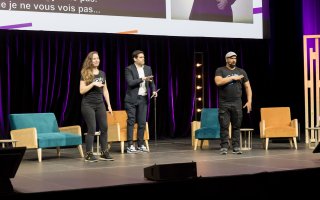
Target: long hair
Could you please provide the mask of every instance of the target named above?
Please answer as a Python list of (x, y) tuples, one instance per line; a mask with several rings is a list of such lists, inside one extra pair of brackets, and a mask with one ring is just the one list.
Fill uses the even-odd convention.
[(91, 83), (92, 82), (94, 77), (93, 70), (94, 67), (92, 62), (92, 58), (94, 54), (98, 54), (98, 52), (94, 51), (90, 52), (89, 52), (83, 63), (82, 67), (81, 72), (82, 77), (86, 84), (87, 85)]

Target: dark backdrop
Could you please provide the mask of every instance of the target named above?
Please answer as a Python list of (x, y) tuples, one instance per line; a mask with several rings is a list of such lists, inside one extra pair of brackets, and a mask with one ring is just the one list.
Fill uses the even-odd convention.
[[(268, 106), (290, 106), (292, 110), (292, 116), (304, 125), (303, 68), (302, 35), (302, 7), (301, 0), (293, 1), (282, 7), (278, 1), (270, 0), (270, 17), (271, 35), (270, 39), (243, 39), (209, 38), (152, 36), (88, 33), (76, 33), (10, 30), (0, 30), (0, 133), (2, 138), (8, 138), (10, 129), (7, 116), (11, 113), (42, 112), (54, 112), (60, 126), (80, 124), (85, 132), (86, 128), (81, 115), (80, 108), (81, 96), (79, 92), (80, 73), (82, 62), (89, 51), (95, 50), (99, 52), (101, 61), (100, 68), (106, 72), (109, 91), (113, 110), (124, 109), (123, 102), (125, 91), (124, 68), (132, 62), (131, 56), (132, 50), (139, 49), (145, 51), (146, 63), (152, 67), (157, 87), (161, 88), (157, 102), (157, 136), (162, 138), (185, 137), (190, 137), (190, 123), (193, 119), (194, 85), (194, 73), (193, 58), (194, 52), (204, 52), (205, 90), (205, 107), (217, 107), (217, 89), (213, 81), (215, 69), (225, 64), (224, 54), (229, 51), (235, 51), (238, 55), (238, 66), (246, 70), (250, 80), (253, 91), (253, 113), (244, 115), (243, 127), (254, 127), (258, 135), (258, 124), (260, 120), (260, 108)], [(154, 105), (151, 101), (148, 117), (151, 137), (154, 138)]]

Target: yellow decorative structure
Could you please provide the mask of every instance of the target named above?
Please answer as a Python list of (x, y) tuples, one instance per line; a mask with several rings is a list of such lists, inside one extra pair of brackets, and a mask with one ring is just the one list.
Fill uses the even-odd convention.
[(320, 85), (319, 72), (320, 74), (319, 65), (319, 41), (320, 35), (304, 35), (303, 39), (304, 51), (304, 86), (305, 108), (305, 129), (306, 127), (305, 141), (306, 143), (315, 142), (319, 142), (315, 140), (315, 131), (312, 129), (307, 128), (313, 128), (319, 126), (318, 121), (318, 116), (320, 116), (320, 106), (319, 102), (320, 94)]

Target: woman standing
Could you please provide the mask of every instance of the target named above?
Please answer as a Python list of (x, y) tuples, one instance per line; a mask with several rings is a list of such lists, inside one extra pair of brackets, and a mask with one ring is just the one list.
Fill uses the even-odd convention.
[(81, 73), (80, 88), (80, 92), (83, 96), (81, 104), (81, 112), (84, 119), (86, 123), (88, 130), (85, 140), (86, 146), (86, 152), (85, 161), (92, 162), (97, 162), (98, 160), (93, 154), (92, 149), (94, 141), (94, 135), (96, 131), (96, 124), (98, 124), (101, 133), (100, 138), (101, 150), (100, 160), (113, 160), (108, 151), (107, 146), (107, 140), (108, 136), (107, 134), (108, 128), (107, 123), (106, 108), (104, 103), (104, 99), (106, 102), (108, 107), (108, 111), (112, 114), (112, 110), (110, 102), (109, 94), (106, 81), (106, 77), (104, 72), (98, 69), (100, 63), (99, 54), (95, 51), (91, 51), (87, 56), (83, 63)]

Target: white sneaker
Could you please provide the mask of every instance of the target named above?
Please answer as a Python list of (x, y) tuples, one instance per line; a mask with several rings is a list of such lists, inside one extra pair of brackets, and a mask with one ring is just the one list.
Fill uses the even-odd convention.
[(139, 146), (141, 147), (137, 147), (137, 150), (141, 152), (149, 152), (149, 150), (143, 145)]
[(128, 154), (137, 153), (137, 151), (133, 145), (129, 146), (131, 147), (127, 147), (127, 152)]

